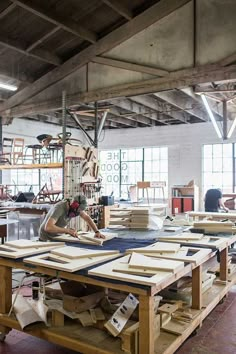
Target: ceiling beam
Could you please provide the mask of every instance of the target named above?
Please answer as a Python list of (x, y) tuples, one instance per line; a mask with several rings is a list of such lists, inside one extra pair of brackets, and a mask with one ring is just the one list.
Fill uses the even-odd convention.
[(33, 0), (11, 0), (12, 2), (38, 16), (60, 27), (64, 30), (82, 38), (92, 43), (95, 43), (97, 39), (97, 35), (94, 33), (81, 26), (76, 22), (71, 19), (65, 19), (63, 15), (56, 13), (47, 7), (42, 6), (42, 0), (40, 5), (36, 4)]
[(118, 117), (124, 118), (129, 121), (134, 121), (132, 122), (140, 123), (147, 126), (152, 126), (152, 122), (149, 118), (143, 117), (134, 113), (129, 112), (125, 113), (120, 112), (117, 108), (118, 107), (114, 107), (110, 110), (111, 114), (112, 114)]
[(117, 115), (113, 115), (110, 113), (108, 113), (107, 119), (108, 121), (112, 121), (116, 123), (131, 127), (135, 127), (137, 126), (137, 122), (126, 118), (120, 117)]
[(156, 76), (165, 76), (170, 73), (168, 71), (157, 68), (144, 65), (137, 64), (119, 60), (117, 60), (109, 58), (102, 57), (96, 56), (98, 57), (93, 58), (92, 62), (117, 68), (119, 68), (132, 71), (144, 73)]
[[(162, 91), (176, 89), (181, 89), (203, 83), (208, 83), (214, 81), (220, 81), (236, 79), (236, 66), (217, 68), (214, 65), (214, 71), (208, 65), (179, 71), (170, 74), (164, 78), (159, 78), (124, 84), (98, 89), (91, 91), (67, 95), (67, 99), (68, 107), (77, 106), (79, 104), (97, 101), (105, 101), (124, 96), (128, 97)], [(61, 97), (57, 97), (46, 101), (27, 104), (11, 109), (9, 109), (5, 112), (5, 107), (8, 107), (8, 103), (12, 98), (0, 105), (0, 110), (3, 115), (8, 115), (19, 116), (19, 114), (25, 114), (31, 112), (46, 112), (52, 110), (61, 109)]]
[(16, 94), (3, 104), (1, 104), (0, 111), (3, 111), (18, 105), (66, 77), (73, 72), (91, 61), (94, 57), (102, 54), (118, 45), (156, 22), (157, 22), (171, 13), (189, 2), (191, 0), (161, 0), (137, 16), (130, 21), (121, 26), (96, 42), (96, 44), (91, 45), (62, 64), (60, 68), (56, 68), (36, 81), (33, 85), (28, 87)]
[(149, 109), (140, 104), (137, 104), (137, 103), (130, 100), (120, 99), (114, 99), (116, 100), (112, 100), (111, 103), (118, 107), (127, 111), (133, 112), (138, 115), (142, 116), (143, 124), (151, 125), (151, 121), (158, 122), (156, 121), (160, 121), (160, 114), (155, 111)]
[(1, 29), (0, 32), (0, 44), (1, 44), (6, 47), (14, 50), (21, 53), (35, 58), (40, 60), (41, 61), (52, 64), (56, 66), (60, 65), (62, 63), (61, 62), (60, 58), (48, 51), (41, 49), (35, 49), (31, 52), (27, 51), (27, 45), (22, 43), (19, 41), (12, 38), (6, 33)]
[(229, 93), (236, 93), (236, 88), (234, 89), (222, 89), (218, 88), (220, 89), (214, 88), (216, 89), (210, 88), (195, 88), (194, 91), (196, 94), (210, 93), (214, 94)]
[(13, 3), (11, 4), (0, 13), (0, 19), (2, 19), (4, 17), (13, 10), (16, 6), (17, 5)]
[(126, 7), (121, 4), (118, 0), (102, 0), (103, 2), (119, 14), (128, 20), (131, 20), (133, 18), (133, 14), (131, 10), (130, 10)]
[(199, 106), (195, 100), (190, 97), (189, 98), (185, 97), (184, 98), (184, 94), (176, 91), (163, 91), (165, 92), (154, 93), (154, 96), (163, 100), (167, 102), (178, 109), (182, 110), (191, 115), (202, 120), (203, 121), (207, 121), (208, 119), (204, 111), (195, 106)]
[(173, 118), (174, 119), (178, 120), (184, 123), (188, 123), (187, 119), (187, 114), (182, 113), (177, 111), (174, 111), (170, 106), (163, 102), (158, 101), (158, 100), (148, 96), (135, 96), (130, 99), (154, 110), (162, 113)]
[(36, 41), (27, 47), (26, 50), (28, 52), (32, 51), (33, 49), (40, 45), (47, 39), (50, 37), (60, 29), (60, 27), (58, 26), (56, 27), (55, 27), (50, 31), (46, 33), (46, 34), (42, 36)]
[(225, 58), (218, 62), (220, 65), (225, 66), (232, 64), (236, 62), (236, 53), (233, 53), (233, 54)]

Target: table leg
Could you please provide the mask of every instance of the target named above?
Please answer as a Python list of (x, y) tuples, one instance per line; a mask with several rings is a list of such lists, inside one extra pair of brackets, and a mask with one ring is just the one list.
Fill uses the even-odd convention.
[(0, 266), (0, 313), (3, 314), (7, 314), (9, 311), (11, 307), (12, 301), (12, 270), (10, 267)]
[(228, 247), (227, 247), (221, 251), (220, 254), (220, 280), (225, 281), (227, 281), (228, 275)]
[(202, 267), (201, 265), (192, 270), (192, 308), (195, 309), (201, 309), (202, 307)]
[(150, 296), (141, 296), (140, 294), (139, 299), (139, 353), (148, 354), (154, 354), (154, 297)]

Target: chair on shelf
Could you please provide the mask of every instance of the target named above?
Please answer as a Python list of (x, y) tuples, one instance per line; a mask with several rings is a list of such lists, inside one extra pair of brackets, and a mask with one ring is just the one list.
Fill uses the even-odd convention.
[(2, 147), (2, 153), (0, 155), (0, 164), (11, 164), (12, 156), (13, 143), (13, 139), (11, 138), (3, 138)]
[(20, 160), (23, 165), (24, 161), (24, 150), (25, 146), (24, 139), (22, 138), (14, 138), (13, 142), (12, 157), (13, 164), (15, 165), (19, 163)]

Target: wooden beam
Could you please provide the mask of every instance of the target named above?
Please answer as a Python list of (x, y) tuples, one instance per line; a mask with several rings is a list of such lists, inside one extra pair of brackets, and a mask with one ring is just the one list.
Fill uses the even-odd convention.
[(0, 13), (0, 19), (2, 19), (4, 17), (13, 10), (16, 6), (17, 5), (13, 3), (11, 4)]
[(152, 110), (148, 109), (142, 105), (137, 103), (130, 100), (124, 99), (114, 99), (116, 100), (112, 100), (111, 103), (118, 107), (127, 111), (133, 112), (142, 117), (142, 123), (145, 124), (150, 125), (151, 121), (158, 122), (156, 121), (160, 121), (160, 117), (159, 113), (155, 112)]
[(165, 76), (170, 73), (169, 72), (161, 69), (143, 65), (113, 59), (109, 58), (101, 57), (97, 57), (93, 58), (92, 62), (100, 64), (109, 66), (123, 69), (138, 72), (144, 73), (156, 76), (161, 76), (161, 77)]
[(220, 65), (225, 66), (232, 64), (236, 62), (236, 53), (233, 53), (233, 54), (225, 58), (220, 61), (219, 62)]
[(162, 113), (173, 118), (174, 119), (178, 120), (184, 123), (188, 123), (187, 119), (186, 118), (187, 114), (186, 114), (176, 111), (165, 103), (163, 102), (158, 101), (158, 100), (148, 96), (135, 96), (130, 98), (132, 99), (132, 100), (145, 106), (150, 108), (154, 110)]
[(58, 26), (56, 27), (55, 27), (50, 31), (48, 32), (26, 48), (26, 51), (29, 52), (31, 51), (39, 45), (40, 45), (47, 39), (59, 30), (61, 28)]
[(111, 114), (117, 117), (122, 119), (126, 119), (129, 123), (130, 122), (140, 123), (147, 126), (152, 126), (152, 121), (148, 118), (143, 117), (139, 115), (134, 114), (133, 116), (128, 116), (122, 115), (116, 107), (113, 107), (110, 111)]
[(161, 0), (149, 8), (142, 13), (99, 40), (94, 44), (83, 50), (67, 61), (59, 68), (53, 70), (36, 81), (33, 85), (28, 87), (16, 94), (3, 104), (0, 110), (3, 111), (20, 104), (45, 89), (61, 80), (73, 72), (89, 62), (96, 56), (108, 51), (156, 22), (157, 22), (171, 13), (189, 2), (191, 0)]
[[(165, 77), (119, 85), (98, 89), (91, 91), (69, 95), (67, 97), (68, 107), (76, 106), (80, 103), (85, 103), (97, 101), (108, 100), (119, 97), (140, 95), (167, 90), (184, 88), (189, 86), (193, 86), (202, 83), (208, 83), (214, 81), (220, 81), (236, 79), (236, 66), (232, 66), (221, 68), (217, 68), (213, 65), (213, 69), (208, 65), (184, 70), (180, 70)], [(41, 102), (26, 104), (4, 112), (8, 102), (11, 98), (0, 106), (0, 110), (3, 116), (10, 115), (19, 117), (25, 114), (32, 113), (46, 112), (52, 110), (61, 109), (61, 97), (60, 97)]]
[(195, 88), (194, 91), (194, 93), (199, 94), (208, 93), (213, 94), (230, 93), (236, 93), (236, 89), (219, 89), (215, 88), (217, 89), (207, 88)]
[(71, 19), (65, 19), (63, 16), (56, 13), (47, 7), (43, 6), (42, 5), (43, 2), (39, 5), (34, 2), (35, 1), (29, 0), (10, 0), (19, 6), (44, 19), (56, 25), (56, 26), (60, 26), (63, 29), (92, 43), (96, 42), (97, 38), (96, 34), (91, 31), (88, 30), (81, 26), (76, 22)]
[(19, 41), (12, 38), (6, 33), (1, 29), (0, 32), (0, 43), (4, 46), (26, 55), (33, 57), (40, 60), (41, 61), (53, 64), (53, 65), (57, 66), (61, 64), (61, 62), (60, 58), (48, 51), (41, 49), (35, 49), (31, 52), (27, 52), (27, 45)]
[(126, 7), (122, 5), (119, 1), (115, 0), (102, 0), (103, 2), (119, 14), (128, 20), (131, 20), (133, 17), (133, 13)]
[[(193, 99), (191, 97), (187, 98), (183, 93), (175, 91), (168, 91), (170, 92), (165, 91), (165, 92), (154, 93), (154, 96), (159, 98), (167, 102), (177, 108), (184, 111), (189, 114), (194, 116), (202, 120), (203, 121), (207, 121), (208, 119), (204, 111), (203, 111), (197, 107), (195, 107), (199, 104)], [(199, 106), (201, 106), (200, 103)]]

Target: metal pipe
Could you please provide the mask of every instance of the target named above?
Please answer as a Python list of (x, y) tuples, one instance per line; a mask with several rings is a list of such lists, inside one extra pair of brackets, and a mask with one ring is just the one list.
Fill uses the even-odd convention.
[(223, 140), (226, 140), (227, 138), (227, 103), (225, 99), (223, 102)]
[(94, 147), (97, 148), (98, 146), (98, 104), (96, 100), (95, 105), (95, 119), (94, 134)]
[(98, 128), (98, 134), (97, 132), (98, 138), (99, 140), (101, 133), (104, 126), (105, 122), (108, 112), (106, 110), (103, 114), (100, 124)]
[(62, 160), (63, 164), (62, 175), (62, 198), (64, 198), (65, 190), (65, 153), (66, 135), (66, 113), (67, 115), (66, 108), (66, 91), (63, 91), (62, 94), (62, 120), (63, 124), (62, 129), (63, 137), (62, 142), (63, 146), (62, 153)]

